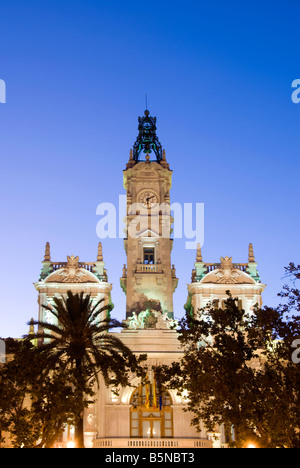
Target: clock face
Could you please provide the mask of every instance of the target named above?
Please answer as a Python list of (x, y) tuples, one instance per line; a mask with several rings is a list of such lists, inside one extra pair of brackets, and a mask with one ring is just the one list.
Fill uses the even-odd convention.
[(152, 192), (148, 191), (147, 192), (143, 192), (139, 197), (139, 203), (143, 204), (145, 207), (150, 208), (154, 206), (158, 203), (158, 199), (156, 195)]

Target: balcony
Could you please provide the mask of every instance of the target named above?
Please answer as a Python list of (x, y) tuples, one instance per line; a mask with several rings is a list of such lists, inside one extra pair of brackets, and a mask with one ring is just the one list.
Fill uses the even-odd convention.
[(163, 273), (162, 265), (158, 263), (159, 264), (150, 264), (139, 263), (136, 267), (136, 272), (139, 273)]
[(123, 448), (190, 448), (188, 449), (196, 448), (212, 448), (213, 446), (212, 441), (207, 439), (142, 439), (135, 439), (131, 438), (127, 439), (117, 438), (111, 438), (109, 439), (95, 439), (93, 443), (94, 448), (108, 448), (112, 449)]

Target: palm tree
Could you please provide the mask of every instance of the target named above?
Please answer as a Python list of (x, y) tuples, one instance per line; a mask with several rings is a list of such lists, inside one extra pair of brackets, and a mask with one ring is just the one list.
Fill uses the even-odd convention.
[[(41, 342), (39, 348), (49, 356), (49, 370), (51, 370), (51, 362), (59, 360), (67, 367), (75, 371), (76, 393), (83, 403), (85, 393), (90, 392), (92, 383), (99, 382), (98, 375), (102, 374), (106, 385), (123, 386), (129, 385), (130, 372), (143, 376), (143, 369), (140, 364), (145, 360), (145, 355), (138, 358), (116, 337), (109, 333), (111, 329), (125, 326), (110, 317), (110, 312), (113, 306), (107, 305), (100, 307), (103, 299), (95, 304), (91, 301), (90, 295), (74, 294), (69, 290), (66, 298), (54, 298), (54, 307), (42, 306), (51, 312), (56, 319), (57, 324), (40, 321), (33, 322), (39, 327), (36, 336)], [(81, 415), (77, 415), (77, 423), (75, 429), (76, 446), (79, 448), (84, 447), (84, 442), (82, 409)], [(100, 317), (106, 310), (106, 318), (102, 321)]]

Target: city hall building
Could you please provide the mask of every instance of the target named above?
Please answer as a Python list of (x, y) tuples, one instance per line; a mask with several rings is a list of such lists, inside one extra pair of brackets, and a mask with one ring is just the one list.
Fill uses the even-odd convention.
[[(71, 255), (62, 261), (51, 258), (50, 246), (47, 242), (40, 278), (34, 285), (38, 294), (39, 320), (51, 322), (54, 317), (42, 305), (51, 305), (54, 297), (64, 295), (69, 291), (89, 294), (95, 302), (103, 298), (108, 305), (113, 297), (113, 288), (121, 287), (126, 295), (126, 307), (123, 318), (128, 327), (116, 335), (136, 354), (147, 354), (149, 370), (156, 365), (169, 365), (183, 356), (178, 339), (177, 325), (173, 311), (173, 295), (178, 283), (177, 273), (172, 261), (172, 248), (174, 240), (171, 235), (171, 227), (174, 221), (170, 211), (171, 197), (172, 173), (164, 151), (157, 136), (156, 119), (146, 110), (143, 116), (139, 117), (138, 136), (130, 154), (123, 176), (127, 199), (126, 234), (124, 241), (127, 262), (124, 266), (120, 265), (120, 286), (110, 284), (104, 261), (105, 256), (101, 242), (95, 249), (95, 259), (87, 261)], [(217, 428), (215, 433), (207, 433), (204, 426), (199, 433), (191, 424), (192, 415), (184, 411), (187, 395), (179, 396), (176, 391), (165, 391), (157, 404), (155, 378), (150, 372), (151, 387), (150, 400), (146, 405), (146, 390), (134, 376), (130, 387), (121, 389), (118, 396), (103, 384), (98, 391), (96, 402), (88, 408), (84, 417), (85, 447), (108, 448), (158, 447), (187, 448), (206, 448), (227, 446), (223, 427)], [(251, 243), (241, 263), (234, 263), (231, 257), (224, 256), (219, 261), (210, 263), (203, 258), (200, 245), (195, 250), (195, 263), (191, 267), (191, 281), (187, 288), (186, 309), (195, 314), (206, 305), (216, 303), (221, 307), (226, 297), (226, 291), (230, 290), (234, 297), (238, 297), (240, 306), (249, 313), (256, 304), (262, 305), (261, 295), (265, 287), (259, 276)], [(73, 435), (69, 428), (59, 444), (63, 446)], [(131, 209), (137, 205), (141, 207), (139, 211)]]

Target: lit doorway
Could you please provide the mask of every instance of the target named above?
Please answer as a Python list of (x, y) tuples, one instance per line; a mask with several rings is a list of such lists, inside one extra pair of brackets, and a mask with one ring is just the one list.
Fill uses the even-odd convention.
[(131, 438), (142, 438), (146, 439), (163, 438), (173, 438), (173, 419), (172, 402), (170, 394), (166, 391), (162, 391), (162, 395), (158, 395), (157, 387), (154, 388), (155, 383), (149, 385), (141, 386), (134, 391), (131, 400), (131, 408), (130, 410), (131, 416), (130, 420), (131, 428), (130, 434)]

